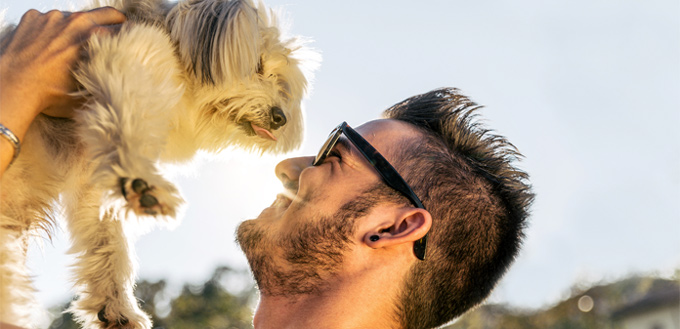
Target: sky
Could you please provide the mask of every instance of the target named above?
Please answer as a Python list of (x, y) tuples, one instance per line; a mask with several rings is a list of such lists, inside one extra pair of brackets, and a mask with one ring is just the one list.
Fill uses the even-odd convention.
[[(306, 114), (305, 140), (301, 149), (286, 156), (315, 154), (332, 128), (344, 120), (355, 126), (379, 116), (382, 110), (410, 96), (441, 87), (456, 87), (485, 108), (480, 112), (487, 126), (510, 140), (525, 156), (519, 167), (529, 172), (536, 197), (523, 250), (490, 299), (527, 308), (537, 308), (564, 298), (574, 284), (609, 282), (633, 274), (671, 275), (680, 265), (680, 3), (675, 0), (651, 0), (393, 1), (355, 1), (269, 0), (264, 3), (283, 10), (290, 22), (290, 33), (314, 39), (312, 46), (322, 53), (323, 61), (316, 74), (312, 93), (304, 103)], [(202, 283), (217, 265), (228, 264), (239, 269), (248, 265), (234, 241), (234, 230), (240, 221), (257, 216), (262, 208), (268, 206), (281, 188), (274, 175), (274, 165), (285, 156), (255, 156), (232, 150), (215, 157), (199, 159), (175, 179), (188, 203), (183, 220), (174, 230), (154, 230), (140, 237), (136, 244), (141, 279), (168, 279), (176, 288), (185, 282)], [(67, 300), (70, 295), (68, 237), (62, 230), (40, 248), (32, 247), (29, 258), (40, 300), (47, 307)], [(8, 21), (16, 22), (27, 9), (70, 8), (67, 1), (1, 0)]]

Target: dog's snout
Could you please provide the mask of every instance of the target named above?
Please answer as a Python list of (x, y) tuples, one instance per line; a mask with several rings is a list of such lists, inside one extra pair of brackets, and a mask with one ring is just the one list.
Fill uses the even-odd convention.
[(278, 107), (273, 107), (271, 110), (271, 130), (275, 130), (285, 125), (287, 121), (286, 117), (282, 109)]

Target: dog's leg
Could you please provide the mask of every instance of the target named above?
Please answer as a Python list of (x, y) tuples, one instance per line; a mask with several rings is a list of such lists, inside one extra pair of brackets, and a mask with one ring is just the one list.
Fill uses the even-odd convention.
[(5, 225), (0, 225), (0, 322), (4, 322), (21, 326), (27, 328), (31, 328), (31, 313), (38, 309), (38, 304), (33, 296), (34, 289), (25, 264), (29, 236), (26, 230), (20, 229), (16, 227)]
[(122, 212), (102, 208), (101, 203), (102, 191), (86, 184), (80, 189), (81, 193), (65, 196), (68, 214), (68, 225), (72, 240), (72, 248), (70, 252), (75, 254), (77, 258), (75, 266), (75, 287), (77, 294), (77, 300), (73, 302), (70, 310), (85, 328), (113, 328), (146, 329), (151, 328), (151, 322), (148, 316), (141, 310), (133, 293), (136, 274), (136, 267), (133, 242), (125, 232), (126, 226)]
[(182, 77), (174, 47), (166, 33), (156, 27), (139, 24), (125, 25), (118, 35), (93, 38), (90, 43), (89, 52), (92, 57), (76, 71), (76, 77), (88, 92), (87, 110), (77, 113), (76, 119), (79, 123), (79, 134), (86, 144), (87, 156), (97, 163), (92, 181), (107, 190), (128, 200), (128, 208), (140, 215), (162, 215), (173, 217), (182, 200), (175, 186), (160, 175), (156, 165), (159, 155), (166, 145), (167, 137), (173, 123), (172, 118), (184, 91)]

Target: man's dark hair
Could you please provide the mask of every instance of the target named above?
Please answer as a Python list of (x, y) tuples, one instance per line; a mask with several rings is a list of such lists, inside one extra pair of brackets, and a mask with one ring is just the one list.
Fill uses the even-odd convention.
[(429, 232), (426, 260), (416, 262), (406, 279), (396, 310), (404, 328), (430, 328), (439, 326), (462, 314), (485, 299), (516, 257), (522, 241), (530, 204), (533, 200), (527, 174), (512, 165), (522, 155), (503, 137), (494, 134), (477, 122), (475, 113), (479, 106), (452, 88), (443, 88), (412, 97), (384, 111), (384, 117), (409, 123), (422, 132), (423, 138), (409, 140), (397, 150), (394, 165), (412, 187), (432, 216), (432, 226)]

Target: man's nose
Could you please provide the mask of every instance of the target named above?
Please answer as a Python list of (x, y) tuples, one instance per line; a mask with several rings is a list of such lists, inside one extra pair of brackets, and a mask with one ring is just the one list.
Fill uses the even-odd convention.
[(277, 177), (282, 183), (284, 187), (289, 190), (297, 192), (298, 186), (299, 177), (302, 171), (306, 168), (312, 166), (315, 157), (309, 156), (307, 157), (301, 157), (291, 158), (284, 160), (277, 164), (275, 168), (275, 172)]

